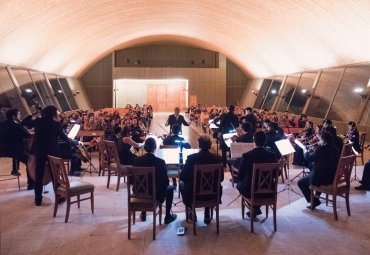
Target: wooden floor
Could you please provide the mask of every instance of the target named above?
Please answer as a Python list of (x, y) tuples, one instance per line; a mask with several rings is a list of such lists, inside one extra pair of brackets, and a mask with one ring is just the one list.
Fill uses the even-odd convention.
[[(147, 254), (278, 254), (326, 254), (330, 255), (349, 254), (370, 254), (370, 193), (351, 190), (351, 202), (352, 216), (347, 217), (344, 200), (339, 199), (338, 206), (339, 222), (333, 220), (332, 207), (323, 205), (313, 212), (307, 209), (305, 200), (299, 196), (287, 191), (279, 193), (278, 198), (279, 209), (277, 213), (278, 231), (274, 233), (271, 216), (264, 222), (255, 224), (255, 234), (250, 234), (250, 220), (242, 220), (239, 199), (229, 205), (239, 194), (229, 183), (230, 174), (226, 172), (225, 179), (222, 184), (224, 188), (220, 216), (220, 234), (217, 235), (214, 221), (208, 227), (203, 222), (202, 211), (198, 212), (198, 234), (194, 237), (191, 232), (191, 225), (185, 222), (184, 208), (176, 192), (174, 202), (179, 204), (173, 207), (173, 211), (178, 214), (178, 219), (169, 225), (163, 225), (157, 228), (157, 241), (151, 240), (152, 218), (149, 213), (147, 222), (137, 222), (132, 229), (132, 241), (127, 240), (127, 199), (126, 184), (122, 184), (119, 192), (115, 192), (114, 187), (106, 188), (107, 177), (100, 177), (95, 174), (87, 174), (80, 179), (92, 183), (96, 186), (95, 197), (95, 214), (91, 215), (89, 202), (83, 202), (80, 209), (72, 204), (69, 223), (64, 223), (66, 204), (61, 204), (56, 218), (52, 217), (54, 199), (51, 185), (45, 186), (48, 193), (44, 195), (43, 205), (37, 208), (33, 203), (33, 191), (26, 191), (25, 167), (21, 166), (21, 191), (18, 191), (16, 180), (0, 182), (0, 255), (15, 254)], [(184, 135), (187, 136), (192, 146), (196, 146), (199, 129), (195, 127), (184, 127)], [(164, 132), (156, 123), (164, 124), (167, 114), (156, 114), (153, 129), (158, 134)], [(10, 159), (0, 158), (0, 174), (6, 174), (10, 172), (11, 163)], [(176, 235), (177, 228), (183, 226), (189, 231), (182, 238)], [(291, 178), (301, 170), (292, 168), (290, 174)], [(291, 183), (294, 190), (298, 191), (295, 181)], [(358, 174), (362, 177), (362, 167), (358, 167)], [(280, 183), (278, 189), (282, 190), (285, 185)], [(93, 164), (97, 166), (95, 153)], [(352, 187), (357, 186), (358, 182), (353, 182)], [(116, 183), (114, 177), (111, 183)], [(73, 180), (81, 177), (72, 177)]]

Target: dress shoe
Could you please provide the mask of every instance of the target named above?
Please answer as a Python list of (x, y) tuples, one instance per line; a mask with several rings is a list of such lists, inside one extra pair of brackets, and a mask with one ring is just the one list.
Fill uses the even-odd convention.
[(37, 206), (41, 206), (42, 204), (42, 200), (35, 200), (35, 205)]
[(21, 173), (18, 171), (13, 171), (12, 170), (11, 175), (16, 176), (21, 176)]
[[(259, 209), (257, 209), (254, 213), (254, 218), (258, 217), (257, 216), (262, 214), (262, 211)], [(250, 211), (245, 214), (250, 218), (251, 218), (251, 214)]]
[(370, 191), (370, 187), (368, 186), (366, 186), (362, 184), (354, 188), (357, 190), (363, 190)]
[(205, 208), (204, 217), (204, 223), (208, 225), (209, 223), (210, 225), (211, 219), (210, 212), (210, 208)]
[(32, 183), (31, 185), (27, 185), (27, 190), (33, 190), (34, 189), (34, 185)]
[(311, 209), (313, 210), (314, 209), (322, 203), (318, 200), (315, 200), (313, 204), (314, 205), (308, 205), (307, 208), (308, 209), (312, 210)]
[(144, 221), (142, 222), (146, 221), (146, 212), (142, 211), (144, 212), (141, 212), (140, 217), (141, 221)]
[(177, 216), (176, 214), (171, 214), (173, 215), (169, 214), (171, 215), (166, 215), (164, 221), (165, 224), (169, 224), (174, 221), (176, 220)]

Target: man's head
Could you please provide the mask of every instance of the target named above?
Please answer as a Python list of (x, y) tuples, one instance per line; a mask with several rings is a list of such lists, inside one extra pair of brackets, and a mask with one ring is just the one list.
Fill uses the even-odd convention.
[(20, 121), (21, 115), (20, 116), (20, 111), (18, 109), (14, 108), (15, 109), (11, 109), (6, 112), (6, 119), (9, 120)]
[(155, 139), (151, 137), (150, 137), (146, 139), (144, 146), (144, 150), (149, 153), (154, 153), (154, 151), (155, 151), (157, 147)]
[(249, 122), (247, 121), (243, 123), (242, 126), (242, 130), (246, 133), (251, 133), (253, 129), (253, 125)]
[(254, 142), (257, 147), (263, 147), (265, 143), (266, 139), (266, 135), (263, 131), (259, 131), (254, 134)]
[(253, 108), (249, 107), (247, 107), (246, 110), (247, 113), (252, 113), (253, 112)]
[(235, 110), (235, 106), (233, 105), (229, 105), (229, 109), (228, 107), (229, 112), (234, 112)]
[(324, 128), (325, 128), (329, 126), (333, 126), (332, 121), (329, 119), (325, 119), (322, 123)]
[(172, 127), (172, 134), (176, 135), (180, 135), (179, 134), (181, 130), (181, 129), (180, 125), (176, 124), (175, 123)]
[(180, 108), (178, 107), (177, 106), (174, 110), (175, 114), (178, 115), (179, 115), (180, 111)]
[(52, 119), (57, 117), (57, 108), (55, 106), (51, 105), (49, 105), (44, 108), (42, 113), (43, 117), (47, 118)]
[(324, 132), (321, 134), (320, 141), (323, 145), (324, 144), (332, 145), (333, 143), (333, 135), (331, 133), (327, 132)]
[(212, 142), (209, 136), (205, 135), (201, 135), (198, 139), (198, 145), (201, 150), (207, 150), (211, 149)]

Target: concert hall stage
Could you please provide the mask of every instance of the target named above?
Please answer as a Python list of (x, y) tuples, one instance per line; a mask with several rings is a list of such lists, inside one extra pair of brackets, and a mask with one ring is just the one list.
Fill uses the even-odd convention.
[[(225, 175), (222, 202), (220, 213), (220, 235), (216, 234), (215, 220), (208, 226), (203, 223), (203, 212), (198, 210), (197, 235), (192, 235), (192, 225), (185, 221), (184, 206), (180, 203), (172, 209), (178, 216), (176, 221), (168, 225), (163, 224), (157, 227), (157, 239), (152, 241), (152, 215), (148, 213), (147, 222), (142, 222), (138, 219), (132, 229), (132, 240), (127, 240), (127, 199), (126, 184), (122, 184), (118, 193), (112, 184), (110, 189), (105, 188), (107, 177), (100, 177), (95, 174), (86, 174), (80, 179), (95, 184), (95, 214), (91, 214), (89, 202), (82, 202), (79, 210), (76, 205), (72, 205), (68, 224), (64, 223), (66, 204), (59, 206), (57, 218), (52, 218), (54, 198), (51, 184), (47, 185), (48, 194), (44, 194), (43, 206), (35, 207), (33, 191), (26, 191), (26, 175), (24, 166), (21, 166), (21, 191), (18, 191), (16, 180), (0, 182), (0, 254), (111, 254), (260, 254), (332, 254), (369, 254), (370, 198), (369, 193), (356, 191), (352, 188), (359, 184), (353, 181), (350, 199), (352, 216), (348, 217), (343, 199), (338, 198), (338, 211), (339, 221), (334, 221), (331, 204), (327, 207), (323, 203), (314, 213), (307, 209), (305, 200), (292, 192), (285, 191), (278, 194), (277, 232), (273, 232), (272, 213), (270, 209), (269, 217), (264, 223), (255, 223), (255, 234), (250, 233), (250, 220), (242, 220), (239, 198), (229, 206), (227, 205), (238, 196), (238, 191), (232, 187), (228, 170)], [(184, 134), (194, 148), (200, 131), (199, 127), (183, 127)], [(157, 124), (164, 126), (168, 113), (157, 113), (154, 118), (153, 129), (159, 135), (165, 132)], [(11, 159), (0, 158), (0, 174), (10, 174)], [(177, 227), (187, 227), (186, 236), (176, 236)], [(294, 176), (302, 169), (291, 166), (290, 178)], [(97, 153), (93, 152), (94, 166), (98, 166)], [(294, 190), (299, 191), (296, 180), (291, 184)], [(174, 195), (174, 203), (179, 201), (176, 191)], [(278, 191), (285, 187), (280, 181)], [(357, 173), (362, 176), (362, 165)], [(116, 178), (114, 176), (111, 183), (115, 184)], [(81, 177), (70, 177), (75, 180)], [(264, 219), (264, 213), (259, 218)]]

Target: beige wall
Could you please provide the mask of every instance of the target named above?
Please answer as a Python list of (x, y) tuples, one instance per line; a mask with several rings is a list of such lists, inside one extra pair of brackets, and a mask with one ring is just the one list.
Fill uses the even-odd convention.
[(84, 87), (79, 79), (72, 77), (67, 77), (67, 80), (69, 84), (72, 91), (75, 92), (79, 91), (80, 93), (75, 96), (75, 99), (77, 104), (80, 110), (81, 109), (85, 110), (88, 109), (92, 109), (92, 107), (89, 99), (87, 95)]
[(260, 88), (264, 79), (260, 78), (262, 79), (257, 79), (249, 80), (244, 88), (243, 92), (242, 93), (241, 99), (240, 101), (242, 106), (247, 107), (253, 107), (254, 104), (257, 97), (256, 95), (252, 93), (253, 91), (257, 92)]
[(151, 68), (113, 67), (113, 79), (171, 79), (176, 78), (187, 79), (189, 83), (189, 98), (192, 96), (196, 96), (198, 100), (198, 103), (205, 105), (226, 105), (226, 57), (219, 53), (219, 68)]

